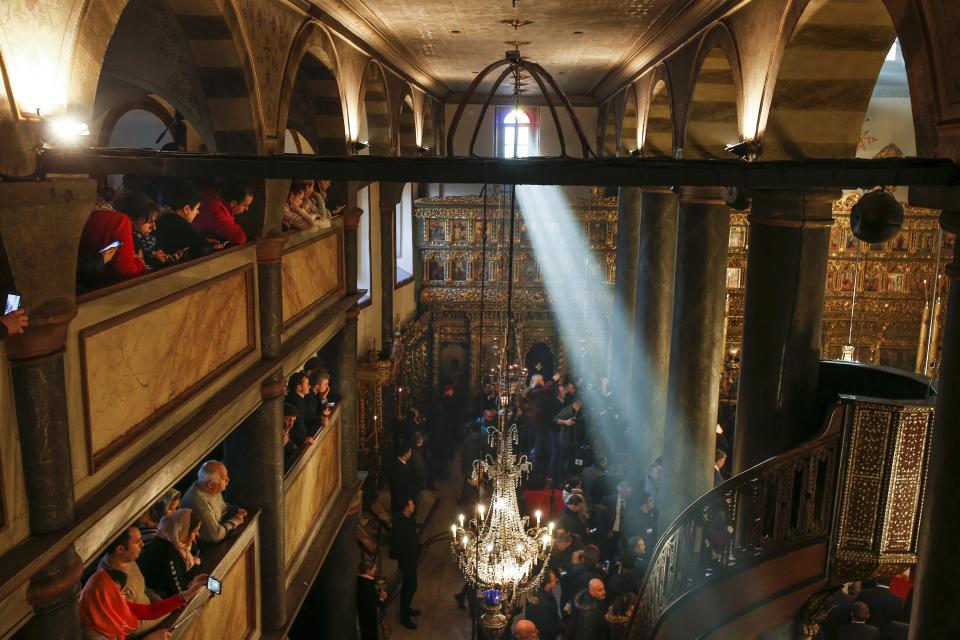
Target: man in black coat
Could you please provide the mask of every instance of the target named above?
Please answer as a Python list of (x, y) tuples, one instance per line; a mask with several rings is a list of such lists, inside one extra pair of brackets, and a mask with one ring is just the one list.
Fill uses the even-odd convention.
[(592, 579), (586, 589), (578, 593), (574, 601), (574, 627), (573, 640), (609, 640), (610, 636), (609, 627), (604, 616), (606, 611), (605, 600), (606, 595), (604, 583), (601, 579)]
[(391, 513), (396, 514), (403, 510), (408, 500), (416, 501), (416, 487), (412, 469), (409, 463), (412, 456), (412, 446), (408, 443), (402, 443), (397, 447), (398, 456), (393, 462), (390, 471), (389, 482)]
[(290, 432), (290, 438), (298, 448), (302, 449), (313, 444), (314, 440), (310, 429), (307, 423), (310, 410), (308, 396), (311, 392), (309, 378), (306, 373), (299, 371), (291, 375), (288, 381), (288, 393), (284, 401), (297, 409), (298, 417)]
[(390, 557), (396, 560), (402, 576), (402, 582), (400, 602), (400, 613), (401, 625), (414, 631), (417, 627), (411, 617), (419, 615), (421, 611), (411, 608), (413, 598), (417, 590), (417, 567), (421, 552), (421, 546), (417, 532), (416, 523), (414, 516), (415, 506), (413, 499), (408, 499), (399, 514), (394, 517), (391, 533), (390, 550)]
[(562, 625), (559, 615), (557, 601), (552, 591), (558, 585), (558, 574), (552, 569), (548, 569), (544, 578), (544, 582), (540, 588), (527, 596), (524, 617), (534, 623), (542, 640), (555, 640), (562, 632)]
[(387, 594), (376, 587), (376, 576), (377, 566), (375, 560), (365, 558), (361, 562), (357, 579), (357, 612), (361, 636), (361, 640), (377, 640), (380, 623), (380, 610), (383, 602), (386, 598)]
[(837, 636), (838, 640), (880, 640), (881, 637), (879, 628), (866, 622), (872, 616), (869, 607), (862, 602), (857, 601), (853, 606), (850, 624), (844, 625), (837, 628)]
[(858, 596), (857, 600), (864, 603), (869, 607), (870, 617), (870, 624), (880, 629), (886, 628), (892, 621), (900, 619), (903, 608), (903, 601), (890, 591), (891, 577), (883, 577), (878, 579), (875, 587), (862, 590)]
[(840, 589), (831, 596), (828, 606), (828, 613), (826, 619), (821, 623), (822, 637), (823, 640), (836, 640), (837, 636), (837, 629), (849, 623), (853, 607), (855, 600), (842, 589)]
[(632, 484), (627, 481), (621, 481), (617, 487), (617, 493), (606, 497), (602, 500), (602, 504), (605, 508), (603, 526), (607, 542), (606, 557), (612, 558), (618, 555), (620, 550), (630, 538), (639, 534), (641, 525), (632, 495)]

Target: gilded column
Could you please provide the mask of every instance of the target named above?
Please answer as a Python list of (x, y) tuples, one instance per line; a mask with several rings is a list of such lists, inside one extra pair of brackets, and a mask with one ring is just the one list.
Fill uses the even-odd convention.
[(734, 451), (735, 470), (740, 471), (796, 446), (818, 432), (820, 416), (815, 415), (816, 398), (833, 202), (841, 195), (833, 190), (809, 190), (763, 189), (755, 192), (751, 209), (744, 309), (744, 332), (738, 394)]
[(636, 301), (636, 338), (633, 362), (633, 377), (632, 394), (636, 399), (635, 421), (631, 428), (635, 436), (632, 444), (640, 454), (640, 463), (634, 471), (642, 478), (652, 460), (663, 453), (666, 417), (673, 313), (677, 242), (678, 204), (676, 193), (665, 188), (643, 188), (639, 232), (638, 263)]
[(716, 425), (723, 347), (721, 343), (724, 323), (725, 277), (729, 230), (729, 210), (716, 189), (683, 188), (679, 204), (675, 279), (676, 284), (670, 357), (666, 432), (664, 440), (665, 503), (661, 511), (663, 523), (669, 523), (697, 498), (712, 488)]
[[(960, 453), (960, 383), (960, 252), (955, 252), (953, 260), (946, 270), (950, 281), (947, 314), (943, 329), (943, 345), (930, 462), (920, 533), (919, 563), (910, 628), (910, 639), (915, 640), (960, 637), (960, 623), (956, 615), (957, 604), (960, 600), (960, 582), (957, 568), (960, 564), (960, 517), (960, 494), (957, 490), (956, 462)], [(946, 232), (960, 233), (960, 212), (944, 212), (941, 216), (941, 225)]]

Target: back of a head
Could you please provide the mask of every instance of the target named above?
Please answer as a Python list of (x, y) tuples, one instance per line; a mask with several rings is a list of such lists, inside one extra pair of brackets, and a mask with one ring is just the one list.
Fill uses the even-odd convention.
[(113, 205), (114, 209), (126, 215), (133, 221), (144, 220), (148, 220), (153, 218), (159, 207), (148, 197), (142, 193), (135, 191), (125, 191), (114, 200)]
[(599, 547), (592, 544), (588, 544), (583, 548), (584, 564), (591, 566), (595, 565), (599, 562), (601, 554)]
[(299, 417), (299, 412), (297, 408), (293, 405), (289, 403), (285, 402), (283, 405), (284, 414), (283, 412), (284, 417)]
[(516, 640), (536, 640), (538, 637), (538, 631), (534, 623), (529, 620), (523, 619), (517, 621), (514, 626), (514, 636)]
[(200, 191), (192, 184), (185, 180), (177, 178), (170, 178), (164, 181), (162, 203), (175, 211), (179, 211), (186, 206), (193, 207), (197, 205), (201, 199)]
[(870, 613), (868, 605), (866, 603), (858, 601), (854, 603), (851, 614), (853, 621), (865, 622), (869, 619)]

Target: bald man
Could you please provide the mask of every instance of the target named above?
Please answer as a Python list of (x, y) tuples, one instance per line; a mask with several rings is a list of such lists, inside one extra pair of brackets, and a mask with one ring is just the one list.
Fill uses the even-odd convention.
[(537, 628), (533, 622), (529, 620), (519, 620), (514, 627), (514, 636), (516, 640), (538, 640), (539, 636)]
[(589, 581), (588, 588), (581, 591), (574, 599), (574, 627), (573, 640), (610, 640), (610, 635), (609, 627), (604, 617), (606, 592), (605, 585), (602, 580), (595, 578)]
[(211, 460), (203, 464), (198, 473), (198, 479), (182, 497), (181, 507), (191, 509), (201, 518), (200, 541), (215, 543), (220, 542), (237, 529), (244, 521), (247, 514), (246, 510), (226, 504), (222, 495), (229, 483), (229, 475), (226, 467), (222, 462)]

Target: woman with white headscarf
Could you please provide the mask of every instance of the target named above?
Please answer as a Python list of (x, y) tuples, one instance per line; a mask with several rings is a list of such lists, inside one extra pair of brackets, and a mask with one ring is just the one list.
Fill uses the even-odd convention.
[(191, 548), (199, 533), (201, 519), (190, 509), (178, 509), (160, 520), (156, 538), (144, 547), (138, 560), (138, 564), (144, 576), (147, 587), (161, 597), (167, 597), (185, 592), (189, 587), (189, 583), (199, 572), (200, 559), (193, 555)]

